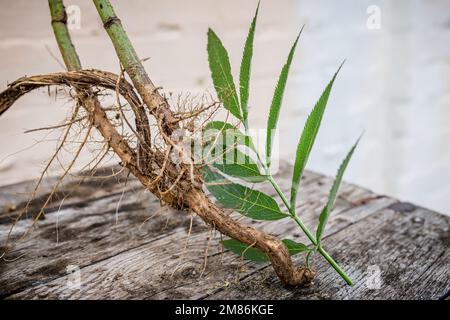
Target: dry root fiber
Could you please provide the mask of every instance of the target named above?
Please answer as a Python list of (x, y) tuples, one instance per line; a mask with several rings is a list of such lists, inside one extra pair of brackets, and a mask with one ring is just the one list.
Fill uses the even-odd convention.
[[(107, 32), (113, 43), (123, 69), (119, 75), (97, 70), (82, 70), (80, 61), (71, 40), (66, 24), (67, 17), (62, 0), (49, 0), (53, 28), (57, 42), (68, 71), (64, 72), (20, 78), (9, 85), (7, 89), (0, 94), (0, 115), (7, 111), (19, 97), (37, 88), (54, 85), (68, 87), (76, 93), (72, 97), (77, 103), (67, 127), (67, 133), (72, 124), (80, 119), (78, 115), (80, 109), (84, 110), (87, 130), (84, 141), (88, 139), (91, 130), (95, 128), (102, 137), (106, 152), (112, 150), (121, 160), (120, 164), (139, 180), (145, 188), (157, 196), (163, 204), (174, 208), (193, 211), (211, 227), (225, 235), (262, 250), (268, 256), (275, 271), (283, 283), (290, 285), (301, 285), (311, 282), (315, 276), (315, 272), (308, 268), (294, 266), (286, 247), (278, 238), (234, 220), (211, 201), (202, 189), (203, 182), (192, 159), (183, 153), (182, 149), (172, 135), (174, 131), (185, 128), (194, 135), (197, 130), (201, 130), (201, 119), (208, 119), (213, 111), (220, 107), (220, 103), (215, 102), (193, 108), (187, 112), (173, 112), (166, 97), (159, 93), (159, 88), (154, 85), (145, 71), (109, 1), (105, 0), (93, 0)], [(103, 107), (99, 100), (103, 89), (113, 90), (116, 95), (116, 103), (113, 108)], [(132, 116), (125, 112), (125, 107), (121, 105), (120, 96), (128, 103)], [(173, 153), (184, 158), (182, 164), (172, 161)], [(130, 129), (131, 135), (119, 130), (125, 125)], [(123, 76), (126, 71), (133, 84), (128, 83)], [(57, 188), (57, 184), (45, 203), (49, 202)], [(79, 150), (64, 175), (69, 171), (78, 155)], [(129, 121), (134, 117), (134, 125)], [(65, 138), (60, 145), (64, 145)]]
[[(227, 215), (208, 198), (201, 188), (201, 178), (193, 164), (175, 165), (170, 159), (169, 155), (178, 145), (166, 133), (159, 131), (163, 138), (158, 142), (150, 140), (150, 128), (146, 112), (144, 116), (138, 112), (142, 104), (132, 85), (120, 76), (107, 72), (96, 70), (81, 70), (20, 78), (9, 85), (7, 89), (0, 94), (0, 115), (6, 111), (23, 95), (37, 88), (54, 85), (75, 88), (77, 93), (75, 98), (87, 109), (90, 123), (100, 131), (104, 138), (108, 149), (112, 149), (122, 160), (121, 165), (129, 169), (132, 174), (137, 177), (144, 186), (161, 199), (163, 203), (177, 209), (192, 210), (210, 226), (224, 234), (262, 250), (267, 254), (277, 274), (284, 283), (290, 285), (298, 285), (308, 283), (314, 278), (315, 272), (309, 268), (295, 267), (292, 262), (285, 246), (279, 239), (263, 232), (235, 221)], [(139, 164), (137, 152), (129, 145), (128, 138), (119, 133), (106, 111), (100, 104), (93, 89), (102, 88), (112, 90), (122, 96), (129, 104), (134, 114), (136, 122), (134, 133), (142, 154), (145, 154), (146, 167)], [(189, 124), (212, 106), (217, 107), (217, 102), (187, 112), (173, 113), (172, 120), (179, 122), (189, 120)], [(156, 129), (161, 131), (164, 126), (156, 124)], [(146, 122), (142, 125), (143, 117)]]

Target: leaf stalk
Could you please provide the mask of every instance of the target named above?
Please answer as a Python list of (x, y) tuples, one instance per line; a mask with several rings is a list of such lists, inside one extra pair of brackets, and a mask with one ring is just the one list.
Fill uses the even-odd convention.
[[(296, 213), (294, 208), (291, 207), (289, 202), (285, 195), (269, 171), (262, 162), (261, 164), (266, 170), (266, 174), (268, 177), (269, 182), (270, 182), (274, 189), (282, 200), (289, 212), (291, 217), (297, 224), (305, 234), (313, 245), (316, 246), (317, 251), (324, 257), (327, 261), (346, 282), (346, 283), (350, 285), (354, 285), (351, 279), (339, 265), (325, 250), (320, 244), (319, 246), (315, 237), (301, 220)], [(258, 159), (260, 158), (258, 155)]]

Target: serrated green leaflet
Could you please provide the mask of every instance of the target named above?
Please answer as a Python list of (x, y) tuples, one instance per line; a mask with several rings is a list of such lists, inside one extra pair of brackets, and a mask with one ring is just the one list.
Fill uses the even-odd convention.
[(329, 194), (327, 203), (324, 207), (319, 217), (319, 223), (317, 228), (316, 233), (317, 246), (320, 246), (322, 236), (331, 211), (333, 207), (337, 194), (340, 185), (342, 180), (343, 175), (354, 152), (360, 139), (359, 137), (356, 142), (352, 147), (341, 164), (338, 170), (336, 177)]
[(230, 239), (222, 241), (224, 248), (229, 250), (238, 255), (242, 256), (244, 259), (259, 262), (265, 262), (269, 261), (269, 260), (266, 254), (260, 250), (234, 239)]
[(260, 220), (278, 220), (289, 216), (281, 211), (276, 201), (271, 197), (261, 192), (244, 186), (239, 184), (233, 183), (222, 175), (205, 166), (201, 171), (203, 177), (207, 188), (213, 195), (224, 207), (232, 209), (250, 218)]
[(252, 21), (245, 44), (241, 63), (240, 72), (240, 99), (244, 125), (247, 129), (248, 125), (247, 123), (248, 111), (249, 84), (251, 68), (251, 63), (253, 52), (253, 43), (256, 24), (259, 6), (259, 2), (258, 4), (255, 15)]
[(256, 150), (250, 137), (245, 135), (230, 124), (219, 121), (213, 121), (205, 125), (203, 132), (203, 138), (205, 145), (203, 152), (205, 162), (212, 165), (224, 173), (231, 176), (240, 178), (246, 181), (255, 183), (264, 181), (268, 178), (261, 174), (256, 164), (247, 154), (240, 151), (237, 147), (243, 145), (254, 151)]
[(262, 182), (268, 178), (261, 174), (257, 165), (250, 157), (237, 149), (233, 148), (234, 149), (225, 150), (221, 156), (215, 158), (215, 161), (211, 164), (219, 170), (227, 175), (239, 178), (249, 182), (255, 182), (253, 183)]
[(270, 109), (269, 114), (267, 125), (266, 146), (266, 162), (268, 167), (270, 167), (270, 159), (272, 154), (272, 150), (273, 138), (274, 130), (276, 129), (282, 102), (290, 67), (300, 35), (303, 29), (302, 28), (293, 45), (289, 53), (286, 64), (283, 67), (278, 80), (274, 93)]
[(203, 140), (205, 143), (212, 142), (214, 146), (219, 145), (224, 145), (228, 148), (233, 147), (240, 145), (244, 145), (256, 152), (256, 149), (254, 145), (251, 137), (246, 135), (232, 125), (221, 121), (214, 121), (207, 123), (203, 129)]
[(211, 75), (215, 89), (219, 98), (222, 102), (225, 108), (238, 119), (242, 120), (241, 111), (231, 70), (228, 54), (221, 41), (211, 28), (208, 31), (208, 41), (207, 48), (209, 64)]
[(323, 92), (321, 96), (306, 120), (297, 148), (293, 174), (292, 179), (290, 201), (291, 207), (295, 208), (296, 205), (297, 195), (302, 175), (317, 135), (332, 87), (338, 73), (342, 66), (342, 63), (341, 65)]
[(234, 177), (239, 178), (245, 181), (252, 183), (257, 183), (264, 182), (268, 178), (265, 176), (260, 174), (258, 168), (255, 164), (219, 164), (215, 163), (213, 166), (225, 174)]
[[(264, 252), (257, 248), (253, 247), (234, 239), (230, 239), (222, 241), (224, 248), (229, 250), (236, 254), (241, 256), (245, 259), (257, 262), (265, 262), (269, 261), (268, 257)], [(282, 241), (287, 248), (290, 256), (292, 256), (310, 250), (306, 245), (294, 241), (289, 239), (283, 239)]]
[(282, 242), (284, 243), (288, 250), (291, 256), (302, 252), (308, 251), (310, 250), (305, 244), (296, 242), (292, 240), (288, 239), (283, 239)]
[(203, 131), (212, 130), (224, 131), (227, 130), (231, 129), (235, 129), (235, 128), (232, 124), (221, 121), (213, 121), (209, 122), (204, 126)]

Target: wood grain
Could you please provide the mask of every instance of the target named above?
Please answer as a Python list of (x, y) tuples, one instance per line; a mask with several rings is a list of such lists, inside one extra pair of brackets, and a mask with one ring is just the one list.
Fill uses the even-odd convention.
[[(193, 217), (193, 230), (188, 234), (191, 217), (189, 213), (162, 208), (155, 197), (142, 189), (132, 178), (125, 184), (123, 175), (101, 179), (88, 178), (82, 183), (75, 178), (64, 185), (65, 194), (55, 200), (45, 219), (37, 222), (30, 230), (32, 220), (25, 217), (17, 222), (8, 245), (10, 250), (0, 263), (0, 297), (10, 299), (225, 299), (436, 299), (447, 297), (450, 288), (449, 271), (450, 218), (367, 190), (350, 184), (343, 185), (325, 233), (324, 247), (343, 265), (355, 282), (354, 287), (347, 286), (320, 256), (315, 256), (313, 262), (319, 273), (316, 281), (308, 288), (287, 288), (282, 285), (269, 265), (244, 261), (229, 252), (224, 252), (219, 243), (220, 234), (207, 228), (200, 219)], [(333, 179), (307, 171), (301, 190), (298, 211), (307, 225), (314, 228)], [(23, 206), (32, 187), (29, 181), (0, 189), (0, 240), (4, 243), (12, 221)], [(247, 220), (246, 222), (270, 233), (308, 243), (293, 222), (287, 219), (273, 223)], [(283, 189), (288, 190), (290, 182), (290, 167), (283, 165), (278, 178)], [(72, 264), (80, 269), (81, 286), (72, 286), (73, 275), (67, 269)], [(51, 189), (52, 180), (47, 180), (38, 197), (43, 198)], [(28, 218), (40, 206), (36, 200), (28, 211)], [(110, 168), (98, 174), (109, 177)], [(298, 256), (296, 263), (303, 264), (304, 257)], [(268, 187), (262, 187), (265, 192), (272, 193)], [(239, 215), (230, 212), (239, 220)]]

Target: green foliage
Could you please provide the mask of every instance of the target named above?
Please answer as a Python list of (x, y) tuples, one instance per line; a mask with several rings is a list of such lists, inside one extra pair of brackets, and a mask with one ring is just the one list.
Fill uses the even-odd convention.
[(273, 134), (277, 126), (280, 111), (287, 80), (291, 63), (294, 55), (296, 46), (298, 42), (302, 29), (296, 39), (289, 53), (286, 64), (283, 67), (278, 80), (274, 93), (269, 113), (267, 124), (266, 152), (266, 162), (268, 167), (270, 167), (270, 160), (272, 152)]
[(328, 200), (321, 213), (319, 219), (319, 223), (317, 228), (316, 233), (317, 246), (320, 246), (323, 233), (330, 214), (334, 204), (343, 175), (354, 152), (360, 139), (360, 137), (347, 154), (345, 158), (341, 164), (338, 170), (335, 180), (329, 193)]
[(228, 147), (232, 146), (236, 146), (243, 145), (256, 153), (256, 149), (251, 138), (243, 133), (232, 125), (221, 121), (212, 121), (207, 123), (203, 129), (203, 142), (210, 143), (209, 148), (214, 147), (218, 145), (224, 145)]
[(226, 123), (222, 121), (210, 121), (212, 122), (208, 122), (203, 129), (203, 131), (212, 130), (222, 131), (231, 130), (235, 130), (235, 128), (232, 124)]
[[(268, 257), (264, 252), (257, 248), (253, 247), (234, 239), (229, 239), (221, 242), (223, 244), (224, 248), (229, 250), (236, 254), (241, 256), (245, 259), (257, 262), (265, 262), (269, 261)], [(304, 252), (311, 251), (306, 245), (294, 241), (289, 239), (283, 239), (282, 241), (287, 248), (290, 256), (292, 256)]]
[(225, 108), (238, 119), (242, 120), (241, 110), (235, 86), (231, 72), (231, 68), (227, 51), (226, 50), (221, 41), (211, 28), (208, 31), (208, 42), (207, 47), (209, 64), (213, 81), (218, 97), (222, 101)]
[(323, 116), (333, 84), (342, 65), (341, 65), (323, 92), (321, 96), (308, 117), (301, 135), (297, 148), (293, 174), (292, 178), (291, 195), (290, 203), (291, 207), (295, 208), (298, 189), (300, 184), (301, 177), (305, 168), (309, 156), (316, 138)]
[[(318, 132), (333, 84), (342, 64), (323, 92), (307, 119), (298, 144), (291, 188), (291, 197), (290, 202), (273, 177), (270, 172), (270, 161), (272, 154), (273, 134), (276, 128), (290, 68), (301, 31), (294, 43), (279, 76), (270, 107), (267, 123), (266, 148), (266, 158), (264, 163), (248, 132), (248, 109), (251, 63), (253, 52), (253, 44), (259, 7), (259, 3), (245, 43), (240, 69), (239, 98), (236, 92), (227, 52), (217, 35), (209, 28), (208, 35), (208, 56), (212, 79), (219, 98), (223, 103), (225, 108), (243, 123), (246, 134), (242, 133), (239, 128), (221, 121), (212, 121), (206, 124), (203, 131), (204, 151), (212, 155), (200, 169), (207, 189), (225, 208), (230, 208), (250, 218), (260, 220), (277, 220), (289, 217), (295, 221), (318, 251), (342, 277), (348, 284), (352, 284), (351, 280), (340, 267), (321, 246), (320, 242), (330, 213), (332, 209), (345, 170), (356, 147), (356, 142), (339, 168), (335, 181), (331, 189), (328, 200), (320, 216), (315, 238), (299, 217), (295, 211), (297, 194), (301, 178)], [(264, 262), (269, 260), (265, 253), (251, 244), (241, 242), (235, 239), (222, 241), (225, 248), (249, 260)], [(243, 185), (232, 182), (228, 177), (240, 179), (247, 183), (269, 181), (288, 211), (288, 215), (282, 211), (275, 199), (264, 193)], [(291, 255), (303, 252), (315, 252), (305, 245), (288, 239), (282, 240)]]
[(247, 121), (248, 115), (248, 105), (249, 89), (249, 85), (251, 66), (251, 61), (253, 53), (253, 43), (256, 24), (259, 7), (259, 2), (258, 4), (255, 15), (252, 21), (247, 38), (245, 44), (241, 63), (240, 72), (240, 99), (244, 125), (247, 129), (248, 125)]
[(267, 177), (261, 174), (257, 165), (250, 157), (242, 152), (235, 148), (231, 148), (226, 150), (219, 156), (214, 159), (213, 166), (219, 170), (227, 175), (235, 177), (240, 178), (246, 181), (255, 183), (265, 181)]
[(259, 191), (232, 182), (219, 173), (213, 171), (207, 167), (203, 167), (202, 170), (202, 174), (207, 188), (211, 193), (224, 207), (233, 209), (242, 214), (250, 218), (260, 220), (278, 220), (289, 216), (281, 211), (276, 201), (271, 197)]
[(269, 261), (269, 260), (266, 254), (260, 250), (234, 239), (230, 239), (220, 242), (223, 244), (224, 248), (229, 250), (238, 255), (242, 256), (244, 259), (259, 262), (265, 262)]
[(290, 255), (295, 255), (302, 252), (310, 251), (310, 250), (305, 244), (296, 242), (292, 240), (288, 239), (283, 239), (282, 242), (284, 243), (288, 250)]
[[(257, 151), (250, 137), (244, 134), (230, 124), (219, 121), (213, 121), (205, 125), (203, 133), (203, 140), (205, 144), (203, 151), (204, 158), (206, 163), (211, 165), (227, 175), (239, 178), (248, 182), (256, 183), (261, 182), (267, 179), (266, 175), (261, 174), (257, 164), (248, 154), (248, 150)], [(243, 152), (238, 149), (239, 146), (244, 146), (248, 148)]]

